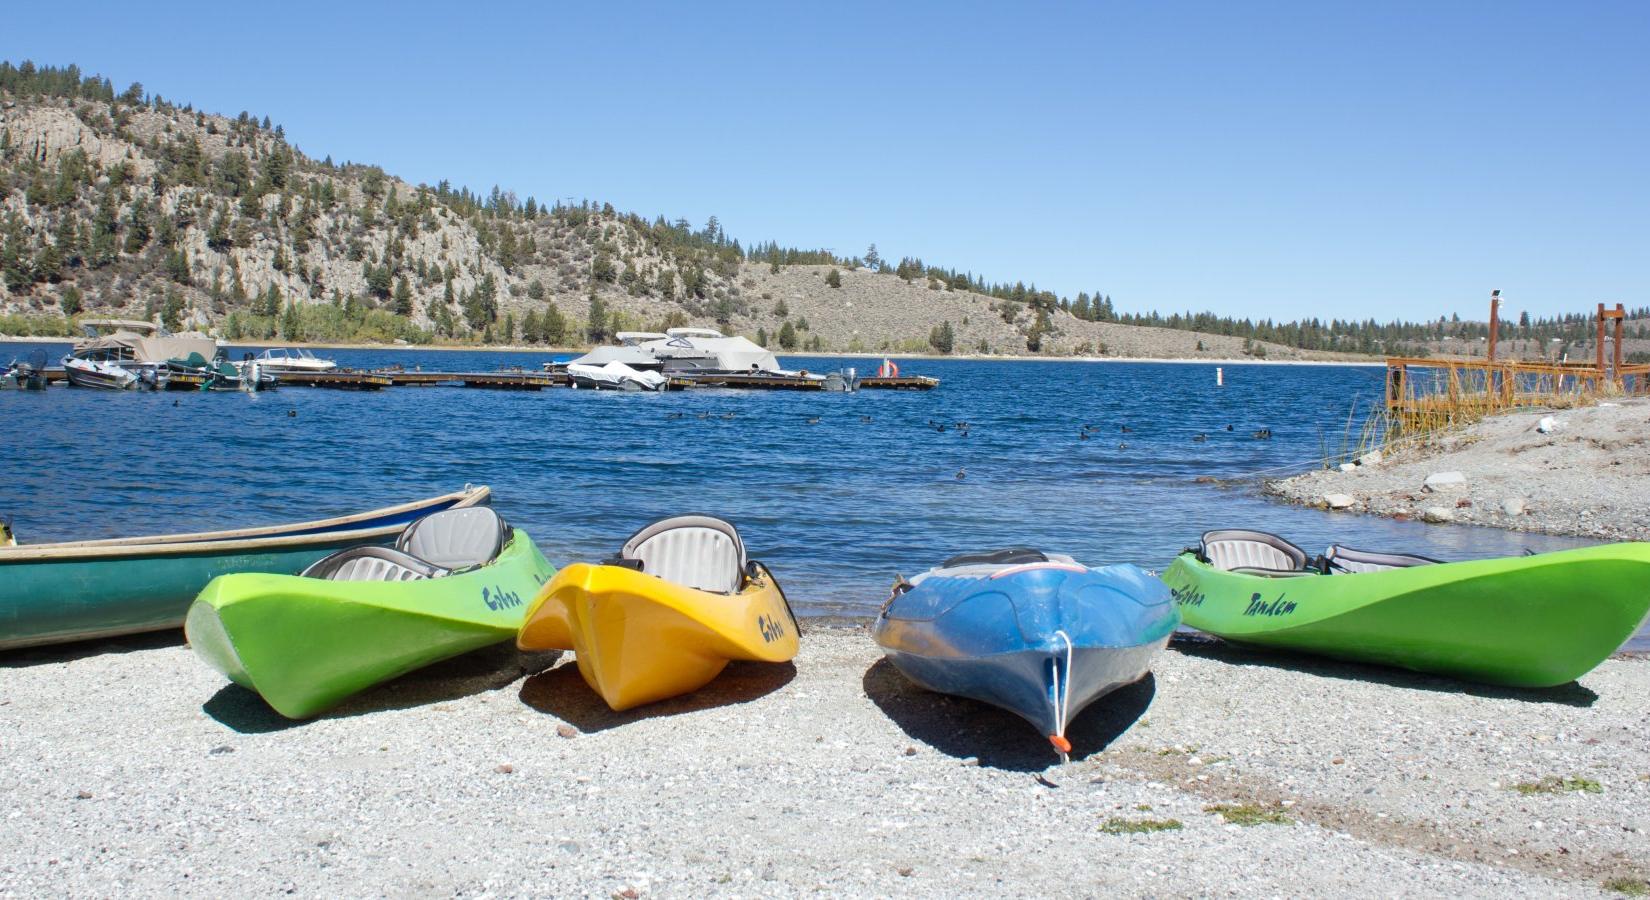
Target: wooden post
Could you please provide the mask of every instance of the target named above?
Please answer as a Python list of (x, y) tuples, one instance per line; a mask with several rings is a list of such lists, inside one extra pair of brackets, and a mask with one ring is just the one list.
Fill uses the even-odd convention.
[(1601, 301), (1598, 305), (1596, 351), (1596, 367), (1601, 374), (1605, 371), (1604, 350), (1606, 313), (1604, 305)]
[(1615, 325), (1614, 329), (1613, 366), (1614, 377), (1618, 382), (1622, 382), (1621, 370), (1623, 362), (1623, 350), (1622, 346), (1625, 315), (1625, 309), (1623, 304), (1618, 302), (1614, 311)]
[(1487, 355), (1488, 361), (1493, 363), (1496, 358), (1496, 354), (1499, 324), (1498, 310), (1500, 298), (1500, 289), (1494, 289), (1491, 294)]

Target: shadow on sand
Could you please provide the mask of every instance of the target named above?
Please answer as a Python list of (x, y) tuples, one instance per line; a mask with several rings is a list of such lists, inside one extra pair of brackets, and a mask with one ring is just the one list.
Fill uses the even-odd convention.
[(202, 711), (212, 718), (241, 734), (269, 733), (298, 727), (318, 719), (344, 718), (449, 701), (504, 688), (524, 677), (551, 667), (560, 657), (562, 652), (524, 653), (506, 642), (416, 670), (352, 696), (333, 709), (311, 720), (291, 720), (276, 712), (255, 692), (233, 683), (226, 685), (203, 704)]
[(1171, 644), (1173, 649), (1186, 655), (1215, 660), (1233, 665), (1262, 666), (1324, 677), (1367, 682), (1389, 686), (1496, 699), (1509, 699), (1533, 703), (1548, 703), (1588, 708), (1599, 698), (1596, 693), (1574, 681), (1550, 688), (1520, 688), (1480, 684), (1440, 675), (1318, 656), (1279, 649), (1250, 647), (1202, 634), (1181, 632), (1175, 635)]
[(677, 715), (718, 707), (750, 702), (784, 687), (796, 676), (796, 669), (792, 663), (732, 661), (710, 684), (691, 693), (620, 712), (612, 711), (600, 696), (586, 684), (573, 661), (536, 674), (522, 683), (519, 696), (523, 703), (538, 711), (555, 717), (586, 733), (597, 732), (645, 719)]
[[(1047, 739), (1018, 715), (974, 700), (926, 691), (909, 681), (884, 658), (867, 668), (862, 680), (865, 693), (907, 735), (957, 759), (977, 758), (980, 765), (1017, 772), (1042, 772), (1061, 761)], [(1143, 679), (1100, 698), (1069, 723), (1066, 736), (1072, 745), (1071, 761), (1077, 761), (1104, 750), (1143, 715), (1155, 695), (1155, 679), (1149, 672)]]
[(180, 627), (164, 630), (128, 635), (112, 638), (100, 638), (71, 643), (0, 651), (0, 668), (24, 668), (33, 666), (66, 663), (93, 656), (124, 653), (184, 645), (184, 633)]

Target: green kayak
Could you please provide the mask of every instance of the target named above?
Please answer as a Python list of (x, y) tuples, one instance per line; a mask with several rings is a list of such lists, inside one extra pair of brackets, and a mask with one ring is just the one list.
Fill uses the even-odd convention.
[(1199, 549), (1185, 551), (1164, 574), (1186, 625), (1225, 639), (1446, 675), (1472, 681), (1528, 688), (1561, 685), (1586, 674), (1627, 641), (1650, 616), (1650, 543), (1622, 543), (1527, 556), (1448, 563), (1418, 557), (1333, 547), (1315, 560), (1281, 538), (1260, 532), (1230, 530), (1207, 533)]
[[(395, 549), (372, 547), (346, 551), (319, 561), (300, 576), (233, 574), (211, 580), (187, 612), (185, 633), (198, 655), (233, 681), (259, 693), (277, 712), (294, 719), (315, 716), (355, 693), (415, 669), (486, 646), (515, 639), (531, 600), (555, 571), (524, 531), (508, 529), (488, 508), (439, 513), (409, 527)], [(451, 534), (454, 524), (468, 530), (473, 539)]]

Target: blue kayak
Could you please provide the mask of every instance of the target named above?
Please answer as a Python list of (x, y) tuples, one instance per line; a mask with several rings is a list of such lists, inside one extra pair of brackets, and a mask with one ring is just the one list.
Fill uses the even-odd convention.
[(905, 676), (925, 689), (975, 699), (1012, 711), (1036, 726), (1063, 756), (1071, 750), (1064, 733), (1069, 722), (1095, 699), (1142, 678), (1181, 620), (1168, 589), (1158, 578), (1131, 564), (1089, 569), (1067, 556), (1017, 548), (953, 557), (937, 568), (897, 585), (873, 627), (873, 636), (892, 664)]

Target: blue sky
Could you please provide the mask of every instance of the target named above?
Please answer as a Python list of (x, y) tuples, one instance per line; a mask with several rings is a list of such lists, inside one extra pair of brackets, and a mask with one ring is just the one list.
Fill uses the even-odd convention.
[(1484, 316), (1490, 288), (1502, 288), (1509, 308), (1543, 314), (1586, 311), (1599, 301), (1650, 304), (1650, 2), (1559, 3), (697, 4), (292, 4), (170, 4), (162, 12), (99, 4), (13, 4), (0, 31), (0, 58), (80, 66), (214, 112), (268, 114), (308, 154), (377, 163), (408, 180), (502, 187), (542, 199), (589, 197), (649, 215), (720, 220), (732, 236), (859, 254), (874, 241), (885, 257), (910, 255), (1003, 280), (1023, 279), (1063, 293), (1106, 291), (1121, 309), (1206, 309), (1258, 318)]

